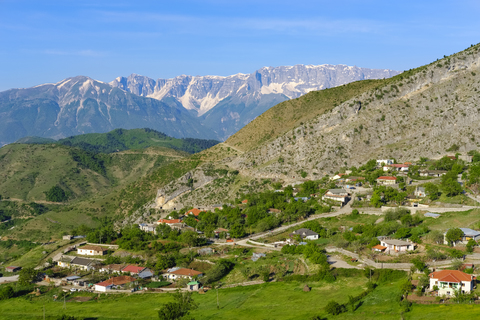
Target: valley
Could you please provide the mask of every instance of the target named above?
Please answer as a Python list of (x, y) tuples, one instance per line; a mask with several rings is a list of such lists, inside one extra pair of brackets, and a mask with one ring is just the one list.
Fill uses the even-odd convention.
[[(480, 180), (480, 152), (477, 108), (480, 84), (480, 44), (463, 51), (386, 79), (358, 81), (308, 93), (279, 103), (260, 114), (225, 141), (175, 138), (151, 129), (119, 129), (103, 134), (91, 133), (55, 140), (33, 137), (0, 147), (0, 220), (0, 258), (3, 278), (18, 275), (18, 281), (0, 284), (1, 319), (41, 318), (44, 305), (48, 316), (53, 319), (63, 314), (102, 319), (168, 319), (169, 312), (178, 312), (178, 318), (286, 319), (299, 318), (324, 319), (421, 319), (435, 316), (441, 319), (461, 315), (474, 317), (479, 314), (477, 277), (480, 260), (480, 203), (478, 199)], [(134, 100), (133, 92), (154, 105), (161, 102), (152, 97), (166, 91), (161, 82), (134, 76), (116, 80), (121, 94)], [(190, 106), (203, 116), (216, 109), (198, 100)], [(200, 128), (183, 121), (186, 135), (202, 137)], [(189, 81), (188, 88), (207, 79), (174, 78)], [(75, 82), (71, 80), (48, 89), (59, 90)], [(195, 120), (189, 110), (184, 113)]]

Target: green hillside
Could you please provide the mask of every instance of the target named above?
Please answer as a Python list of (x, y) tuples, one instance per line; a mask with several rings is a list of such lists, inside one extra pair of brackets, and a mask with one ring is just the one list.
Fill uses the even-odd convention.
[(210, 140), (187, 138), (177, 139), (152, 129), (144, 128), (142, 129), (132, 129), (128, 130), (122, 129), (118, 129), (105, 133), (92, 133), (68, 137), (57, 141), (50, 139), (35, 137), (28, 137), (20, 139), (15, 143), (33, 143), (37, 144), (48, 143), (55, 143), (67, 146), (77, 147), (87, 151), (99, 153), (110, 153), (133, 149), (143, 149), (151, 147), (163, 147), (183, 151), (190, 153), (196, 153), (213, 146), (220, 142), (216, 140)]
[(0, 149), (0, 171), (3, 177), (0, 182), (0, 194), (4, 197), (26, 201), (46, 201), (45, 192), (55, 186), (59, 186), (69, 195), (69, 199), (74, 200), (93, 194), (101, 194), (108, 193), (115, 186), (127, 184), (150, 172), (174, 159), (182, 158), (186, 153), (169, 149), (158, 147), (136, 152), (122, 152), (111, 154), (96, 154), (76, 148), (55, 144), (11, 144)]

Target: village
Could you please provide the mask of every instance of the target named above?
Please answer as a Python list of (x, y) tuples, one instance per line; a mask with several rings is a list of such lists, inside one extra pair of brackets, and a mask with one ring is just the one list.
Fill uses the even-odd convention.
[[(37, 268), (33, 282), (36, 286), (59, 287), (66, 294), (75, 296), (84, 293), (114, 294), (127, 293), (164, 293), (178, 290), (204, 293), (214, 288), (224, 288), (279, 281), (289, 276), (311, 274), (320, 270), (353, 269), (390, 269), (410, 272), (412, 285), (409, 299), (435, 302), (440, 297), (444, 301), (462, 294), (473, 294), (476, 290), (477, 267), (480, 263), (480, 250), (477, 246), (480, 236), (480, 220), (468, 214), (479, 206), (471, 184), (466, 182), (472, 176), (473, 156), (446, 156), (436, 161), (397, 164), (393, 159), (372, 160), (361, 168), (352, 168), (315, 182), (306, 180), (283, 185), (272, 184), (272, 190), (257, 194), (247, 194), (233, 203), (159, 213), (159, 218), (143, 222), (118, 232), (103, 230), (91, 230), (86, 236), (64, 235), (62, 240), (65, 244)], [(442, 184), (442, 177), (451, 176), (455, 166), (461, 167), (464, 174), (455, 171), (453, 184), (461, 186), (445, 199), (447, 189)], [(3, 279), (17, 281), (23, 270), (22, 266), (6, 265)], [(103, 238), (108, 231), (113, 234), (111, 239)], [(99, 238), (103, 243), (91, 242)]]

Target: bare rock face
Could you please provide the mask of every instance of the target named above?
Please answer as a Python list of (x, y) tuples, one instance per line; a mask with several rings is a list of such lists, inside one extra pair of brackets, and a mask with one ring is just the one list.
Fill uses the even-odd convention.
[(157, 195), (155, 199), (153, 208), (167, 210), (175, 210), (183, 207), (182, 203), (178, 201), (179, 197), (203, 186), (216, 179), (216, 175), (206, 175), (204, 169), (200, 168), (185, 174), (185, 175), (180, 178), (170, 183), (157, 191)]

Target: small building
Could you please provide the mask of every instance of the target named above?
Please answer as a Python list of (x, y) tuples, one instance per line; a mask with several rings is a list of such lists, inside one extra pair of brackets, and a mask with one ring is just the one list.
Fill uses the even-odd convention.
[(377, 167), (381, 167), (386, 165), (390, 165), (394, 164), (394, 160), (392, 159), (378, 159), (380, 160), (376, 160)]
[(302, 240), (306, 239), (311, 240), (317, 240), (319, 236), (318, 233), (315, 232), (309, 229), (303, 228), (297, 230), (292, 232), (290, 235), (292, 237), (298, 235), (299, 235)]
[(147, 269), (146, 267), (142, 267), (133, 265), (129, 265), (122, 269), (122, 272), (127, 273), (127, 272), (131, 274), (139, 274), (145, 270), (146, 269)]
[(122, 268), (123, 270), (125, 267), (125, 265), (121, 264), (111, 264), (101, 267), (99, 271), (105, 273), (111, 274), (114, 273), (118, 273), (118, 274), (122, 272)]
[(397, 178), (392, 176), (381, 176), (376, 179), (376, 180), (378, 184), (385, 185), (392, 185), (396, 184)]
[(255, 253), (255, 251), (252, 255), (252, 261), (254, 261), (254, 262), (258, 260), (258, 259), (262, 257), (266, 257), (266, 254), (264, 253)]
[(73, 235), (65, 235), (61, 238), (64, 240), (72, 240), (73, 239)]
[(428, 217), (437, 218), (441, 216), (440, 214), (429, 212), (428, 212), (423, 215), (426, 217)]
[(138, 273), (138, 277), (142, 279), (148, 279), (154, 276), (154, 273), (149, 268), (145, 268), (145, 269)]
[(415, 249), (415, 245), (414, 243), (401, 240), (393, 239), (384, 239), (379, 241), (381, 241), (381, 246), (382, 246), (386, 247), (385, 252), (388, 253), (399, 253), (404, 252), (411, 251)]
[(96, 260), (88, 259), (86, 258), (76, 257), (72, 260), (71, 261), (70, 266), (77, 269), (80, 269), (88, 271), (94, 268), (98, 263)]
[(139, 224), (140, 231), (141, 230), (145, 232), (148, 232), (156, 234), (156, 224), (152, 224), (143, 223)]
[(434, 286), (438, 287), (438, 295), (442, 295), (451, 296), (455, 295), (455, 291), (459, 291), (462, 293), (469, 293), (473, 290), (476, 281), (476, 277), (457, 270), (444, 270), (440, 271), (433, 272), (429, 274), (430, 280), (429, 289), (434, 291)]
[(423, 177), (440, 177), (446, 174), (448, 172), (444, 170), (421, 170), (420, 172), (419, 170), (419, 175)]
[(108, 291), (106, 290), (111, 290), (115, 288), (124, 289), (127, 285), (132, 284), (136, 284), (136, 279), (130, 276), (117, 276), (119, 277), (114, 277), (102, 282), (95, 284), (95, 291), (104, 292)]
[(211, 248), (202, 248), (197, 251), (199, 255), (210, 255), (214, 253), (214, 250)]
[(402, 164), (389, 164), (391, 165), (387, 165), (383, 166), (383, 171), (393, 171), (404, 172), (408, 172), (409, 166), (410, 165)]
[(425, 188), (423, 187), (416, 187), (416, 189), (414, 193), (415, 196), (418, 197), (426, 197), (426, 195)]
[(200, 283), (197, 281), (192, 281), (187, 284), (187, 290), (190, 291), (198, 291), (200, 286)]
[(175, 280), (185, 278), (191, 280), (195, 277), (201, 277), (204, 273), (191, 269), (184, 268), (180, 268), (166, 273), (162, 275), (165, 279), (175, 281)]
[(228, 239), (230, 237), (229, 230), (227, 229), (222, 228), (218, 228), (214, 230), (214, 236), (218, 238), (222, 233), (226, 233), (225, 234)]
[(376, 252), (385, 252), (387, 248), (388, 247), (380, 245), (376, 245), (372, 247), (372, 250)]
[(248, 199), (244, 199), (246, 200), (242, 200), (241, 203), (242, 204), (248, 204)]
[(340, 202), (343, 204), (349, 201), (349, 193), (344, 189), (329, 189), (322, 197), (323, 201), (324, 200), (328, 199)]
[(177, 229), (179, 230), (186, 226), (185, 225), (182, 221), (181, 219), (161, 219), (157, 221), (157, 224), (165, 224), (169, 226), (173, 229)]
[(58, 266), (59, 266), (63, 268), (70, 268), (71, 266), (71, 264), (72, 260), (76, 257), (72, 256), (62, 256), (57, 262)]
[(77, 249), (77, 254), (83, 255), (102, 256), (108, 253), (108, 249), (100, 246), (88, 245), (86, 245), (78, 248)]
[(294, 197), (294, 201), (295, 201), (299, 202), (298, 201), (306, 202), (311, 198), (309, 197)]
[[(475, 241), (479, 241), (480, 239), (480, 232), (469, 228), (458, 228), (464, 233), (461, 240), (453, 244), (455, 245), (460, 242), (460, 243), (467, 244), (470, 239), (472, 239)], [(444, 244), (446, 244), (448, 245), (449, 243), (446, 238), (446, 235), (449, 229), (447, 229), (447, 230), (444, 234)]]
[(273, 208), (269, 208), (268, 211), (268, 213), (276, 214), (277, 215), (283, 212), (279, 209)]
[(205, 212), (201, 210), (196, 208), (194, 208), (192, 209), (187, 211), (186, 213), (187, 217), (188, 215), (192, 215), (196, 217), (198, 217), (201, 212)]
[(10, 272), (17, 272), (21, 270), (22, 268), (18, 266), (7, 266), (6, 268), (5, 266), (5, 271)]

